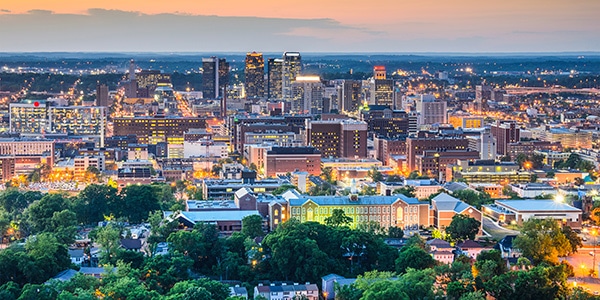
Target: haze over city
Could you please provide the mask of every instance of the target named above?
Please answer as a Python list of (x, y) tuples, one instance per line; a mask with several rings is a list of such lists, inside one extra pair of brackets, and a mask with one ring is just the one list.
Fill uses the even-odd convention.
[(0, 5), (0, 300), (136, 300), (398, 300), (421, 299), (471, 300), (556, 299), (600, 300), (600, 260), (596, 260), (600, 217), (600, 0), (545, 1), (337, 0), (274, 1), (206, 0), (1, 0)]
[(84, 51), (88, 52), (111, 51), (175, 52), (242, 51), (253, 49), (264, 51), (283, 51), (287, 49), (309, 52), (536, 52), (593, 51), (600, 49), (600, 19), (596, 16), (600, 9), (600, 2), (583, 0), (567, 1), (476, 1), (470, 0), (448, 1), (406, 1), (382, 0), (366, 2), (354, 0), (344, 1), (322, 1), (312, 0), (291, 2), (266, 0), (248, 1), (188, 1), (184, 0), (164, 1), (78, 1), (72, 0), (50, 1), (31, 1), (5, 0), (0, 6), (0, 52)]

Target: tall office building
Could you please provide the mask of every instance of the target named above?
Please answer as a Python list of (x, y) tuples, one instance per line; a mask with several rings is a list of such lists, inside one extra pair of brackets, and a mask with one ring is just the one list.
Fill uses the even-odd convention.
[(487, 85), (477, 85), (476, 88), (475, 92), (476, 92), (474, 104), (474, 110), (478, 112), (482, 112), (487, 111), (489, 107), (488, 105), (488, 101), (491, 100), (493, 91), (492, 87)]
[(344, 80), (339, 87), (338, 95), (339, 95), (340, 108), (342, 112), (352, 112), (356, 111), (361, 104), (362, 95), (361, 91), (362, 87), (362, 82), (358, 80)]
[(202, 86), (203, 98), (208, 99), (214, 99), (222, 97), (224, 88), (228, 85), (229, 81), (229, 63), (225, 59), (221, 59), (216, 57), (212, 57), (208, 58), (203, 58), (202, 61), (203, 71)]
[(289, 101), (293, 98), (292, 85), (296, 79), (296, 77), (300, 74), (302, 65), (300, 53), (296, 52), (284, 52), (283, 56), (282, 75), (282, 96), (284, 100)]
[(321, 81), (319, 76), (297, 76), (292, 86), (293, 97), (291, 103), (291, 108), (292, 112), (300, 114), (311, 114), (315, 115), (323, 113), (323, 98), (325, 86)]
[(347, 158), (363, 158), (367, 157), (367, 122), (359, 121), (348, 119), (343, 120), (333, 120), (307, 121), (306, 133), (307, 143), (311, 146), (316, 148), (320, 151), (323, 158), (338, 158), (342, 157)]
[(268, 99), (275, 100), (282, 99), (282, 77), (283, 59), (277, 58), (269, 58), (268, 61), (268, 88), (267, 86)]
[(439, 101), (435, 100), (433, 101), (424, 101), (421, 105), (421, 109), (416, 111), (420, 113), (419, 115), (418, 124), (421, 125), (444, 124), (448, 123), (447, 114), (447, 105), (446, 101)]
[(508, 144), (512, 143), (516, 143), (520, 141), (520, 128), (518, 128), (516, 122), (512, 121), (506, 121), (502, 122), (498, 120), (496, 123), (491, 126), (491, 131), (492, 135), (496, 138), (497, 152), (498, 155), (506, 155), (508, 152)]
[(262, 53), (251, 52), (253, 53), (247, 53), (245, 63), (245, 78), (246, 98), (259, 98), (264, 97), (264, 59)]
[(25, 137), (40, 137), (53, 135), (75, 137), (93, 138), (98, 141), (100, 146), (104, 146), (104, 141), (106, 122), (106, 118), (105, 107), (73, 106), (50, 106), (48, 102), (44, 101), (25, 100), (20, 103), (11, 103), (9, 107), (10, 128), (10, 132), (19, 134)]
[(386, 70), (384, 66), (375, 66), (373, 72), (374, 70), (374, 75), (370, 82), (370, 104), (379, 105), (384, 105), (394, 109), (395, 104), (394, 81), (390, 79), (386, 79)]
[(98, 84), (96, 90), (96, 106), (101, 106), (108, 107), (109, 105), (109, 90), (107, 85), (103, 84)]
[(125, 97), (128, 98), (136, 98), (137, 96), (137, 89), (136, 72), (135, 74), (136, 67), (135, 63), (133, 59), (131, 59), (129, 64), (128, 71), (128, 79), (123, 85), (125, 89)]
[(466, 136), (469, 141), (469, 149), (479, 151), (480, 155), (480, 159), (487, 160), (495, 160), (497, 155), (496, 139), (491, 133), (490, 129), (485, 129), (477, 136)]
[(149, 98), (153, 97), (157, 87), (160, 85), (171, 85), (171, 75), (163, 72), (159, 70), (142, 70), (135, 75), (135, 80), (137, 88), (137, 98)]
[(218, 76), (219, 82), (218, 86), (219, 90), (219, 94), (218, 92), (219, 97), (224, 97), (224, 94), (229, 84), (230, 78), (230, 73), (229, 75), (230, 67), (229, 62), (226, 61), (226, 59), (219, 59), (218, 70)]
[(374, 70), (373, 68), (374, 74), (374, 79), (379, 80), (383, 80), (387, 79), (386, 70), (385, 66), (374, 66)]

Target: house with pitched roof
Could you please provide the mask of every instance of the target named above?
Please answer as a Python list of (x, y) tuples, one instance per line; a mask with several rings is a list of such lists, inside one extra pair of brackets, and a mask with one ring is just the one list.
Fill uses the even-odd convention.
[(454, 216), (458, 214), (462, 214), (473, 218), (482, 223), (483, 214), (477, 209), (460, 200), (445, 193), (441, 193), (432, 199), (431, 203), (432, 225), (439, 229), (444, 229), (449, 226)]
[(319, 290), (317, 285), (308, 283), (304, 284), (300, 284), (296, 283), (290, 284), (285, 283), (277, 284), (272, 283), (268, 285), (260, 284), (254, 288), (254, 297), (260, 295), (264, 297), (269, 300), (275, 300), (294, 299), (294, 297), (300, 297), (304, 296), (307, 300), (319, 300)]

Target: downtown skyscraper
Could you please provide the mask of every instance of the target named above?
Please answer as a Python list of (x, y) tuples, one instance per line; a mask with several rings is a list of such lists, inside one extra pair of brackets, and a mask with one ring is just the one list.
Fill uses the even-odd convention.
[(262, 53), (251, 52), (253, 53), (247, 53), (245, 61), (245, 81), (246, 97), (249, 99), (256, 98), (260, 98), (264, 97), (265, 92), (264, 75), (264, 58)]
[(202, 58), (202, 65), (203, 69), (202, 86), (203, 98), (208, 99), (214, 99), (222, 97), (225, 89), (229, 83), (229, 64), (224, 58), (211, 57), (209, 58)]
[(295, 82), (296, 78), (301, 72), (302, 65), (301, 56), (299, 52), (284, 52), (283, 56), (282, 75), (282, 95), (283, 99), (287, 102), (291, 101), (294, 96), (293, 93), (293, 83)]
[(267, 91), (268, 95), (267, 96), (269, 100), (282, 100), (282, 75), (283, 59), (279, 58), (268, 58), (268, 68)]

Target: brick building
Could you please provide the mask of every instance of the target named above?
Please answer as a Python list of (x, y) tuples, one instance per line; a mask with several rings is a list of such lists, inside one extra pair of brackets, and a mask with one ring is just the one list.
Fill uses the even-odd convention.
[(266, 156), (265, 173), (267, 177), (272, 177), (285, 174), (289, 172), (300, 171), (308, 172), (309, 174), (318, 176), (321, 172), (321, 154), (315, 147), (273, 147), (271, 150), (266, 152)]
[(322, 157), (330, 157), (337, 158), (341, 157), (352, 158), (356, 157), (361, 158), (367, 157), (367, 123), (360, 121), (345, 119), (347, 120), (307, 121), (306, 132), (306, 141), (307, 145), (317, 148), (321, 153)]
[(465, 150), (468, 148), (469, 140), (460, 135), (440, 136), (433, 134), (423, 132), (419, 132), (417, 136), (407, 138), (406, 146), (407, 152), (407, 161), (409, 170), (417, 170), (416, 160), (417, 155), (422, 155), (427, 150), (438, 151)]
[(520, 130), (517, 126), (516, 122), (512, 121), (506, 121), (504, 122), (498, 121), (491, 126), (491, 131), (492, 135), (496, 138), (497, 152), (498, 155), (506, 155), (508, 152), (508, 144), (512, 143), (516, 143), (520, 141)]

